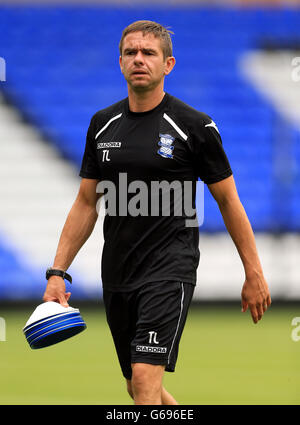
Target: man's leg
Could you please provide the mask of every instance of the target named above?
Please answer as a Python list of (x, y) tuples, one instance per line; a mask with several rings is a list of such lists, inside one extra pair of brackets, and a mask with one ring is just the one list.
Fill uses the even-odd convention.
[(153, 404), (174, 405), (178, 404), (174, 398), (168, 393), (162, 385), (162, 380), (165, 367), (142, 363), (134, 363), (132, 366), (132, 380), (127, 380), (127, 389), (129, 394), (134, 400), (135, 404)]
[(165, 388), (163, 386), (162, 391), (162, 404), (165, 405), (178, 405), (178, 403), (171, 394), (167, 392)]

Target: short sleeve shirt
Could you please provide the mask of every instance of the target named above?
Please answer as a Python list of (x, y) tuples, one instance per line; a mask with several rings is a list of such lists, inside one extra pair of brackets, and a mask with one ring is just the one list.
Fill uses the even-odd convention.
[(230, 176), (232, 172), (228, 159), (223, 148), (221, 137), (214, 121), (206, 114), (198, 111), (180, 100), (166, 93), (160, 104), (149, 112), (133, 113), (129, 108), (128, 97), (98, 112), (93, 116), (87, 133), (86, 144), (80, 172), (80, 177), (100, 180), (105, 185), (104, 196), (106, 200), (107, 212), (104, 219), (104, 245), (102, 254), (101, 271), (103, 288), (113, 291), (129, 291), (149, 282), (175, 280), (196, 284), (196, 273), (199, 262), (199, 227), (186, 227), (187, 214), (184, 205), (184, 188), (191, 188), (191, 204), (195, 208), (195, 189), (197, 180), (201, 179), (206, 184), (216, 183)]

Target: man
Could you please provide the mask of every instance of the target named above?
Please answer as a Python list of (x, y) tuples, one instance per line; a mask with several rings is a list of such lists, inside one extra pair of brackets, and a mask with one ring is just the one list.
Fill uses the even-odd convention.
[[(249, 306), (254, 324), (259, 321), (272, 301), (258, 256), (252, 229), (238, 196), (230, 166), (224, 151), (218, 130), (214, 122), (205, 114), (197, 111), (164, 91), (164, 79), (173, 69), (175, 62), (172, 52), (170, 32), (159, 24), (149, 21), (138, 21), (124, 29), (120, 43), (120, 66), (128, 87), (128, 98), (94, 114), (88, 130), (86, 146), (80, 174), (82, 178), (78, 195), (71, 209), (62, 232), (52, 269), (66, 271), (81, 247), (91, 234), (97, 219), (96, 205), (101, 194), (97, 188), (98, 182), (111, 181), (119, 192), (116, 198), (116, 214), (105, 215), (102, 266), (103, 295), (107, 317), (128, 391), (136, 404), (178, 404), (162, 385), (164, 371), (174, 371), (178, 353), (179, 342), (193, 294), (199, 257), (198, 243), (199, 233), (198, 227), (186, 227), (185, 214), (165, 216), (162, 211), (157, 215), (133, 215), (119, 211), (124, 199), (129, 203), (133, 200), (132, 192), (122, 187), (125, 177), (130, 185), (141, 178), (148, 189), (153, 181), (196, 181), (199, 176), (208, 186), (211, 193), (217, 202), (228, 230), (237, 248), (245, 270), (245, 282), (241, 293), (243, 313)], [(48, 283), (43, 299), (47, 301), (57, 301), (66, 307), (71, 293), (66, 291), (63, 278), (50, 273)], [(170, 200), (172, 212), (175, 207), (175, 200)]]

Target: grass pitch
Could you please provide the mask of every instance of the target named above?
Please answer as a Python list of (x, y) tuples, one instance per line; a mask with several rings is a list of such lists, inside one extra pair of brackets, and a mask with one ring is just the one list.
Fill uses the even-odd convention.
[[(191, 308), (181, 342), (177, 365), (175, 373), (165, 373), (164, 385), (181, 404), (300, 404), (300, 342), (292, 340), (292, 319), (300, 315), (299, 306), (291, 305), (279, 306), (274, 302), (257, 326), (253, 324), (249, 312), (242, 314), (238, 303), (233, 307), (201, 305)], [(0, 308), (0, 316), (4, 318), (6, 323), (6, 341), (0, 341), (0, 404), (98, 404), (102, 405), (133, 404), (127, 393), (105, 317), (104, 310), (100, 307), (79, 306), (81, 314), (87, 324), (87, 329), (79, 335), (56, 345), (38, 350), (31, 350), (21, 330), (38, 302), (28, 307), (13, 308), (8, 306)]]

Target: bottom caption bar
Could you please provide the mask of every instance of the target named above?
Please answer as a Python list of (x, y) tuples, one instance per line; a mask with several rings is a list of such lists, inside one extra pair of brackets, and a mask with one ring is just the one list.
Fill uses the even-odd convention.
[[(104, 416), (103, 419), (108, 422), (111, 421), (124, 421), (132, 423), (148, 423), (154, 421), (162, 422), (165, 421), (178, 421), (179, 424), (181, 420), (182, 421), (187, 421), (190, 423), (196, 423), (196, 409), (191, 407), (192, 408), (175, 407), (177, 408), (167, 408), (143, 406), (137, 406), (129, 408), (127, 407), (109, 408), (105, 408)], [(199, 416), (197, 419), (199, 420)]]

